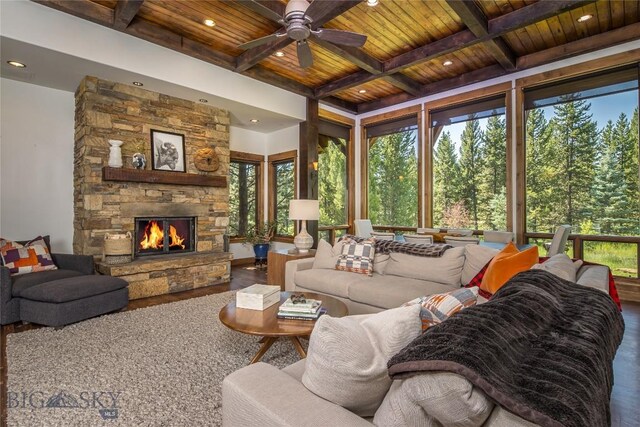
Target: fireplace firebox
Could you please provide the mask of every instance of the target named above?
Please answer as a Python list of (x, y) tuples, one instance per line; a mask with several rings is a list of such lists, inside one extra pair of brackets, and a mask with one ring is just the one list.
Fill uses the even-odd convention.
[(136, 240), (134, 243), (136, 257), (140, 256), (170, 254), (188, 252), (193, 252), (195, 247), (195, 217), (144, 217), (142, 218), (135, 218), (135, 236)]

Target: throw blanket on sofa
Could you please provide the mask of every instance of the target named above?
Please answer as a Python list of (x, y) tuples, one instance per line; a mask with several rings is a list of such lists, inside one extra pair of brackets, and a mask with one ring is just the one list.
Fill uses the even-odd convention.
[[(441, 257), (447, 249), (452, 248), (452, 246), (444, 244), (417, 244), (391, 240), (383, 240), (375, 239), (375, 254), (388, 254), (392, 252), (424, 257)], [(361, 237), (350, 235), (345, 235), (339, 240), (349, 239), (359, 243), (367, 239)]]
[(395, 379), (425, 371), (449, 371), (463, 376), (503, 407), (525, 419), (543, 426), (610, 426), (609, 403), (613, 380), (612, 361), (623, 336), (624, 326), (622, 317), (614, 302), (601, 291), (573, 284), (542, 270), (529, 270), (516, 275), (496, 293), (490, 302), (465, 309), (440, 324), (429, 329), (388, 362), (389, 374)]

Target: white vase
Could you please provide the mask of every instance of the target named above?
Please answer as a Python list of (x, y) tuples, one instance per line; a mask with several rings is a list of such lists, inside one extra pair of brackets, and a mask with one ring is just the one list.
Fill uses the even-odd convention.
[(121, 149), (120, 147), (123, 143), (123, 141), (117, 140), (107, 140), (110, 145), (110, 153), (108, 161), (108, 166), (115, 168), (121, 168), (123, 165)]

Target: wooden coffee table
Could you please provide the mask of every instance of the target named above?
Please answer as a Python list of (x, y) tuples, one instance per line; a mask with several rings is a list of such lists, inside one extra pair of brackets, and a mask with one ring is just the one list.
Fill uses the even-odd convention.
[[(289, 338), (302, 358), (306, 358), (306, 353), (298, 338), (309, 336), (314, 328), (316, 321), (281, 319), (276, 318), (279, 307), (290, 296), (292, 292), (281, 292), (280, 302), (263, 311), (236, 308), (235, 301), (231, 302), (221, 309), (219, 316), (221, 322), (230, 329), (247, 334), (260, 336), (264, 337), (259, 342), (263, 344), (251, 361), (252, 364), (259, 361), (277, 339), (281, 338)], [(342, 317), (348, 314), (347, 306), (342, 301), (326, 295), (304, 292), (305, 297), (322, 301), (322, 306), (327, 309), (326, 315), (334, 317)]]

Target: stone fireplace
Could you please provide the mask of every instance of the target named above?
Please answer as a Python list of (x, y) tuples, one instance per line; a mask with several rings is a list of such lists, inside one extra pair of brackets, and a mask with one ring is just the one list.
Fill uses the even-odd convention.
[[(99, 273), (121, 277), (128, 281), (131, 299), (181, 291), (225, 282), (229, 280), (231, 254), (223, 252), (223, 237), (228, 221), (229, 112), (214, 107), (92, 77), (85, 77), (76, 92), (76, 110), (74, 184), (74, 253), (95, 256)], [(185, 173), (152, 170), (151, 129), (184, 135)], [(100, 263), (105, 233), (132, 233), (134, 260), (128, 264), (110, 265)], [(194, 162), (196, 151), (211, 147), (220, 161), (217, 171), (204, 172), (197, 169)], [(109, 139), (121, 140), (124, 167), (108, 168)], [(136, 170), (131, 163), (132, 155), (139, 152), (145, 154), (147, 161), (146, 169)], [(145, 232), (150, 233), (152, 228), (156, 234), (148, 236), (142, 248)]]

